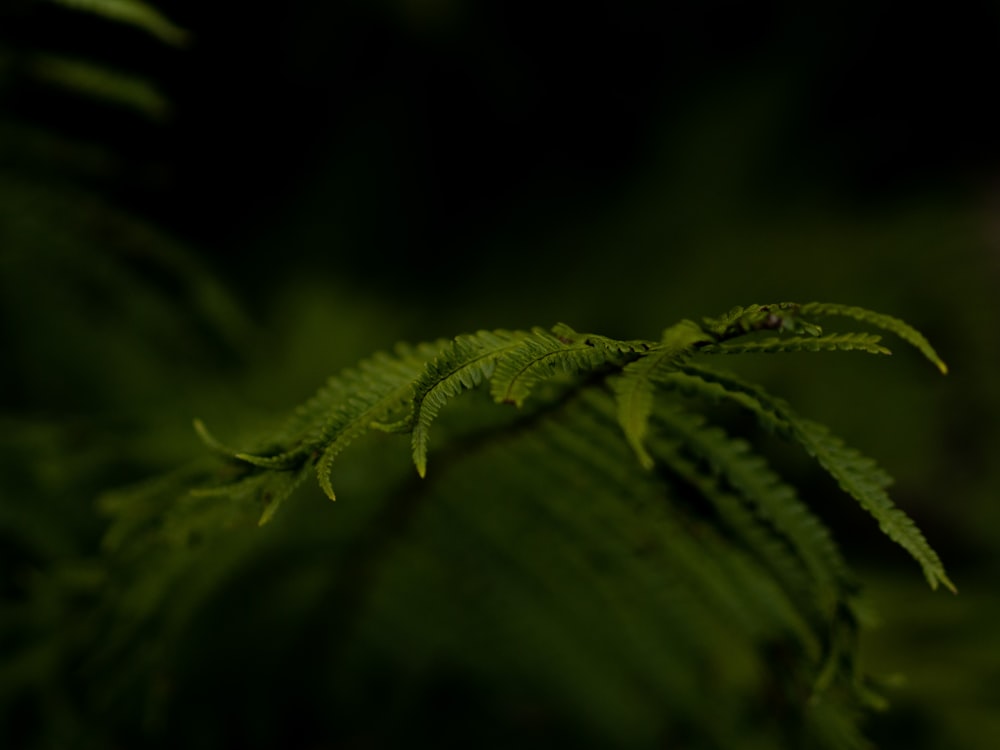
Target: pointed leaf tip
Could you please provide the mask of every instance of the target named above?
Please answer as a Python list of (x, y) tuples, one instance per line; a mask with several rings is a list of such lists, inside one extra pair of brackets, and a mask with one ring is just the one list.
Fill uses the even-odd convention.
[(636, 446), (638, 460), (643, 469), (647, 471), (652, 471), (655, 466), (655, 462), (651, 455), (640, 445)]
[(335, 454), (330, 451), (326, 451), (316, 464), (315, 468), (318, 484), (331, 501), (336, 501), (336, 496), (332, 486), (330, 475), (333, 457)]
[(942, 570), (940, 572), (933, 588), (936, 588), (936, 583), (939, 582), (943, 584), (951, 593), (957, 595), (959, 591), (955, 585)]
[(202, 420), (195, 418), (193, 421), (193, 427), (197, 435), (204, 445), (212, 451), (228, 458), (232, 458), (236, 456), (236, 451), (223, 444), (212, 435)]
[(325, 495), (332, 501), (336, 501), (336, 495), (328, 476), (326, 477), (320, 477), (319, 484)]

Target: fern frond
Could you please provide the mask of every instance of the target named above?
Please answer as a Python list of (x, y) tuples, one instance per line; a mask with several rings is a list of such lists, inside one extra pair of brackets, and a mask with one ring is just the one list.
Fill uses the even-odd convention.
[(620, 375), (611, 379), (610, 384), (616, 396), (619, 422), (642, 467), (650, 470), (655, 462), (644, 445), (649, 419), (653, 406), (654, 380), (671, 368), (684, 357), (699, 343), (707, 343), (712, 340), (701, 327), (690, 321), (686, 320), (665, 330), (660, 344), (653, 347), (640, 358), (625, 366)]
[(714, 318), (703, 318), (704, 328), (719, 341), (730, 339), (754, 332), (766, 330), (777, 330), (785, 332), (801, 332), (813, 336), (818, 336), (823, 332), (819, 327), (800, 317), (800, 305), (796, 303), (783, 302), (765, 305), (754, 305), (733, 307), (727, 314)]
[(880, 344), (881, 337), (875, 334), (860, 332), (805, 337), (772, 337), (754, 340), (744, 340), (705, 345), (699, 348), (700, 352), (718, 354), (766, 353), (837, 351), (862, 351), (874, 354), (890, 355), (891, 351)]
[[(702, 477), (702, 490), (711, 495), (724, 518), (753, 542), (749, 548), (768, 552), (767, 558), (773, 571), (783, 580), (792, 583), (800, 597), (808, 592), (820, 601), (822, 610), (828, 614), (841, 595), (844, 582), (849, 579), (847, 568), (827, 529), (797, 496), (795, 490), (783, 481), (752, 448), (746, 441), (731, 438), (720, 428), (708, 425), (703, 417), (672, 408), (661, 407), (656, 410), (655, 419), (659, 429), (674, 435), (686, 449), (708, 464), (714, 475), (723, 479), (736, 491), (758, 519), (766, 523), (784, 543), (777, 543), (771, 532), (762, 533), (757, 524), (746, 518), (742, 508), (733, 506), (731, 498), (707, 485), (707, 478)], [(801, 577), (804, 572), (812, 581), (804, 586)], [(789, 557), (786, 543), (794, 555)], [(676, 457), (671, 465), (677, 469)]]
[[(181, 541), (192, 533), (198, 535), (212, 530), (212, 526), (205, 523), (211, 519), (224, 520), (226, 525), (246, 525), (256, 520), (257, 526), (263, 526), (271, 521), (283, 502), (295, 491), (309, 472), (305, 465), (292, 470), (262, 470), (247, 465), (247, 472), (234, 476), (212, 478), (213, 483), (194, 487), (181, 497), (175, 507), (166, 517), (172, 531), (167, 535)], [(220, 498), (226, 498), (229, 502), (221, 503)]]
[(239, 451), (228, 446), (219, 441), (208, 429), (202, 420), (197, 418), (193, 420), (193, 427), (197, 435), (204, 445), (219, 457), (229, 459), (233, 459), (239, 457)]
[(824, 427), (797, 416), (786, 403), (767, 394), (763, 389), (749, 384), (730, 374), (688, 365), (664, 377), (664, 382), (682, 389), (717, 399), (721, 397), (736, 401), (756, 415), (763, 426), (792, 439), (802, 445), (838, 483), (841, 488), (852, 497), (879, 522), (881, 530), (891, 539), (907, 550), (920, 565), (932, 589), (942, 584), (954, 592), (955, 588), (945, 572), (942, 562), (912, 520), (892, 502), (885, 490), (892, 478), (872, 460), (847, 446)]
[(272, 473), (273, 478), (268, 487), (264, 489), (261, 495), (261, 499), (263, 506), (257, 525), (262, 526), (270, 522), (281, 505), (298, 487), (307, 475), (305, 467), (295, 471), (276, 472)]
[(894, 505), (885, 490), (884, 473), (874, 461), (847, 445), (823, 426), (807, 420), (793, 418), (792, 426), (803, 445), (838, 482), (842, 489), (854, 497), (878, 520), (881, 530), (905, 549), (919, 562), (930, 586), (935, 589), (939, 583), (957, 594), (957, 589), (947, 575), (940, 559), (911, 518)]
[(869, 324), (896, 335), (916, 348), (945, 375), (948, 371), (947, 366), (923, 335), (907, 323), (897, 318), (860, 307), (829, 303), (819, 303), (815, 302), (802, 305), (799, 311), (804, 315), (849, 317), (860, 322)]
[[(323, 426), (335, 408), (351, 395), (352, 378), (343, 372), (329, 378), (315, 395), (296, 409), (272, 438), (270, 450), (261, 450), (239, 454), (240, 459), (263, 468), (285, 469), (297, 465), (306, 459), (312, 447), (318, 443)], [(380, 358), (379, 353), (372, 358)], [(362, 362), (357, 368), (364, 367)]]
[(204, 423), (199, 419), (194, 419), (194, 428), (199, 437), (205, 445), (217, 455), (224, 458), (235, 460), (264, 469), (283, 470), (294, 468), (301, 464), (308, 453), (307, 449), (298, 446), (290, 450), (271, 455), (262, 455), (238, 450), (222, 443), (210, 433)]
[[(428, 362), (444, 345), (440, 344), (421, 344), (415, 347), (398, 346), (394, 354), (378, 353), (330, 379), (316, 395), (297, 410), (290, 420), (271, 440), (274, 450), (254, 453), (235, 450), (222, 444), (210, 434), (200, 420), (195, 420), (195, 428), (202, 440), (217, 454), (228, 459), (234, 459), (262, 470), (284, 473), (295, 472), (309, 461), (315, 461), (318, 482), (330, 499), (335, 501), (335, 494), (330, 481), (330, 470), (335, 459), (348, 445), (366, 432), (379, 421), (407, 407), (410, 402), (412, 384)], [(280, 486), (273, 493), (275, 497), (286, 495)], [(263, 522), (274, 514), (272, 509)], [(277, 502), (269, 506), (277, 509)], [(225, 485), (218, 490), (225, 492)]]
[[(545, 442), (536, 449), (537, 455), (546, 455), (554, 449), (574, 457), (570, 463), (552, 456), (547, 463), (568, 472), (563, 483), (574, 482), (600, 497), (611, 497), (630, 505), (637, 497), (657, 498), (657, 523), (669, 527), (662, 553), (665, 568), (680, 576), (680, 582), (721, 617), (740, 622), (746, 629), (762, 632), (774, 631), (793, 632), (810, 653), (818, 655), (818, 640), (789, 597), (749, 554), (734, 547), (708, 526), (684, 527), (694, 520), (681, 511), (678, 504), (661, 502), (668, 490), (655, 473), (636, 474), (628, 468), (628, 446), (616, 437), (617, 407), (607, 393), (593, 388), (580, 395), (579, 408), (572, 411), (573, 420), (552, 420), (544, 435), (534, 434)], [(651, 446), (658, 450), (664, 443), (656, 439)], [(704, 480), (704, 473), (691, 466), (698, 476)], [(569, 518), (561, 518), (559, 523), (570, 523)]]
[(331, 378), (309, 401), (297, 408), (292, 416), (270, 440), (271, 450), (235, 453), (235, 458), (263, 468), (283, 470), (295, 468), (310, 458), (315, 459), (343, 432), (345, 423), (367, 416), (372, 418), (363, 428), (373, 427), (376, 420), (386, 418), (396, 409), (403, 409), (408, 401), (410, 384), (426, 363), (442, 348), (443, 343), (412, 346), (398, 345), (393, 354), (380, 352)]
[(457, 337), (447, 349), (426, 365), (423, 372), (413, 385), (411, 414), (402, 423), (412, 425), (411, 443), (414, 463), (420, 476), (426, 475), (427, 446), (430, 426), (442, 407), (451, 399), (466, 389), (474, 388), (492, 376), (498, 359), (518, 347), (531, 334), (521, 331), (495, 330)]
[(183, 46), (189, 41), (190, 33), (175, 24), (154, 7), (139, 0), (49, 0), (50, 2), (69, 8), (101, 16), (109, 20), (138, 28), (173, 46)]
[(621, 342), (599, 336), (580, 334), (564, 324), (559, 324), (550, 331), (536, 327), (515, 347), (498, 360), (491, 381), (491, 394), (498, 403), (510, 403), (520, 407), (536, 385), (560, 373), (571, 374), (589, 371), (606, 364), (619, 365), (656, 345), (651, 342)]
[[(383, 388), (388, 377), (394, 382), (389, 387), (412, 381), (428, 361), (432, 359), (448, 344), (445, 340), (414, 345), (397, 344), (392, 353), (379, 352), (335, 376), (329, 378), (322, 388), (306, 402), (299, 406), (271, 440), (272, 450), (254, 454), (246, 453), (239, 454), (238, 458), (262, 467), (284, 469), (298, 465), (329, 437), (324, 434), (337, 410), (346, 400), (375, 383), (382, 383)], [(385, 429), (377, 421), (370, 426)], [(391, 417), (391, 410), (385, 418)]]
[(318, 434), (305, 443), (312, 454), (321, 451), (316, 466), (318, 481), (329, 498), (334, 501), (335, 495), (330, 480), (330, 470), (335, 459), (348, 445), (381, 421), (407, 407), (412, 397), (413, 382), (427, 365), (425, 356), (430, 350), (426, 347), (401, 352), (396, 356), (382, 354), (365, 361), (356, 369), (346, 371), (339, 377), (350, 395), (338, 402), (327, 416)]
[(808, 574), (790, 550), (786, 542), (772, 534), (747, 505), (746, 501), (724, 487), (720, 478), (707, 474), (697, 462), (685, 453), (680, 442), (657, 437), (649, 441), (658, 461), (675, 477), (692, 488), (712, 505), (725, 528), (765, 565), (801, 608), (815, 596)]
[[(878, 336), (864, 333), (824, 334), (791, 304), (745, 307), (703, 326), (687, 321), (666, 330), (660, 342), (614, 341), (559, 325), (549, 330), (483, 332), (446, 342), (377, 355), (334, 377), (255, 453), (235, 452), (197, 423), (196, 430), (222, 462), (209, 457), (184, 475), (105, 502), (118, 516), (107, 542), (132, 577), (111, 594), (178, 617), (176, 592), (205, 576), (197, 547), (215, 556), (215, 545), (195, 544), (208, 530), (266, 524), (311, 469), (331, 497), (330, 468), (346, 446), (372, 428), (409, 432), (418, 474), (425, 474), (429, 427), (450, 399), (489, 380), (491, 385), (456, 405), (456, 420), (435, 427), (441, 432), (440, 481), (410, 482), (399, 465), (359, 452), (362, 502), (343, 506), (328, 526), (309, 516), (269, 539), (266, 555), (239, 569), (239, 557), (260, 548), (237, 537), (223, 574), (268, 603), (255, 575), (267, 564), (263, 585), (286, 590), (272, 563), (317, 565), (320, 575), (302, 587), (302, 611), (323, 611), (309, 630), (319, 632), (349, 613), (351, 625), (335, 639), (355, 671), (375, 661), (393, 668), (433, 662), (453, 665), (460, 684), (498, 686), (504, 709), (541, 698), (546, 711), (593, 721), (582, 735), (603, 746), (636, 747), (690, 743), (714, 747), (831, 746), (849, 736), (865, 685), (851, 683), (858, 665), (852, 580), (824, 525), (750, 444), (709, 423), (682, 395), (739, 403), (765, 427), (803, 446), (922, 566), (930, 582), (951, 587), (940, 562), (911, 521), (888, 500), (889, 477), (879, 467), (753, 384), (695, 364), (698, 353), (882, 350)], [(795, 733), (747, 721), (761, 706), (763, 695)], [(511, 656), (526, 648), (541, 657), (510, 672)], [(125, 660), (137, 651), (131, 631), (116, 647)], [(179, 563), (157, 583), (156, 559)], [(840, 725), (817, 709), (844, 709)], [(495, 401), (533, 407), (498, 411)], [(702, 697), (714, 691), (721, 698), (708, 707)], [(656, 471), (638, 471), (634, 455)], [(354, 670), (336, 684), (356, 684)]]
[[(560, 675), (585, 652), (587, 666), (610, 665), (595, 676), (605, 691), (593, 710), (602, 711), (626, 691), (628, 706), (642, 705), (652, 695), (650, 710), (659, 715), (665, 706), (685, 717), (698, 710), (701, 680), (713, 683), (739, 673), (741, 684), (755, 684), (771, 671), (759, 656), (759, 645), (780, 643), (798, 656), (794, 669), (803, 669), (803, 678), (788, 677), (808, 687), (827, 625), (807, 621), (765, 567), (705, 520), (687, 512), (659, 473), (635, 472), (632, 451), (618, 428), (615, 402), (604, 389), (589, 386), (568, 399), (559, 410), (531, 414), (531, 427), (497, 436), (442, 468), (446, 480), (433, 484), (435, 506), (420, 518), (425, 521), (449, 507), (432, 540), (430, 524), (421, 523), (418, 534), (426, 557), (435, 567), (428, 573), (435, 587), (449, 592), (472, 565), (460, 561), (497, 561), (490, 578), (489, 602), (499, 602), (500, 609), (483, 610), (473, 595), (454, 598), (458, 618), (477, 617), (472, 630), (482, 637), (499, 627), (499, 642), (545, 643), (533, 680), (539, 682), (548, 664)], [(400, 585), (385, 602), (415, 591), (412, 557), (393, 566)], [(718, 736), (718, 747), (743, 746), (747, 735), (725, 731)], [(404, 603), (385, 616), (388, 622), (407, 610)], [(588, 628), (563, 628), (563, 622), (588, 622)], [(514, 596), (529, 603), (507, 608)], [(454, 548), (466, 553), (455, 565)], [(722, 725), (716, 704), (713, 725)], [(616, 747), (634, 743), (608, 742)]]

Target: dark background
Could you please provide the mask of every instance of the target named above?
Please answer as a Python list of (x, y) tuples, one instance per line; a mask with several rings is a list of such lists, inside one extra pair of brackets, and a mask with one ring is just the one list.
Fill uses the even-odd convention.
[(714, 212), (716, 226), (733, 221), (733, 211), (762, 221), (819, 210), (845, 220), (870, 218), (923, 198), (961, 199), (990, 181), (996, 169), (998, 117), (989, 97), (998, 20), (994, 4), (960, 3), (944, 13), (883, 3), (817, 4), (808, 9), (715, 2), (689, 7), (636, 2), (613, 5), (436, 2), (291, 3), (235, 13), (197, 3), (163, 4), (163, 11), (194, 34), (185, 48), (159, 44), (141, 30), (42, 4), (4, 24), (18, 42), (96, 60), (147, 76), (169, 102), (157, 122), (141, 111), (78, 99), (15, 78), (7, 109), (15, 119), (114, 149), (115, 171), (87, 175), (118, 202), (206, 249), (221, 270), (253, 286), (271, 266), (276, 243), (286, 261), (425, 304), (429, 293), (474, 298), (495, 282), (495, 271), (524, 267), (526, 258), (559, 287), (568, 267), (592, 286), (609, 247), (567, 242), (566, 234), (629, 223), (644, 198), (643, 224), (614, 250), (658, 270), (661, 263), (713, 250), (693, 229)]

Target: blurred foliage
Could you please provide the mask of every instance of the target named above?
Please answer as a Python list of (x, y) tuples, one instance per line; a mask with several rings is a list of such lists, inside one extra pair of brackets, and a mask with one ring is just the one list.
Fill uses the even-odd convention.
[[(598, 682), (584, 652), (625, 681), (645, 653), (640, 636), (619, 639), (593, 609), (565, 610), (583, 626), (571, 636), (540, 618), (544, 607), (511, 614), (510, 592), (535, 582), (566, 580), (566, 601), (586, 602), (572, 573), (518, 571), (504, 557), (507, 542), (541, 556), (555, 554), (521, 496), (505, 505), (482, 498), (492, 521), (480, 528), (461, 489), (477, 478), (475, 462), (455, 474), (455, 493), (426, 515), (395, 517), (377, 499), (407, 471), (405, 456), (370, 440), (337, 473), (338, 505), (304, 488), (284, 520), (262, 531), (236, 524), (157, 568), (100, 556), (109, 521), (97, 497), (199, 458), (190, 418), (198, 415), (235, 438), (254, 435), (339, 369), (399, 339), (424, 340), (462, 330), (561, 321), (619, 336), (655, 336), (664, 323), (758, 299), (835, 299), (892, 312), (928, 334), (952, 369), (946, 380), (907, 376), (910, 353), (891, 363), (823, 355), (822, 377), (793, 359), (750, 361), (743, 370), (884, 463), (898, 481), (892, 495), (916, 518), (948, 564), (960, 596), (932, 596), (901, 555), (827, 484), (778, 451), (773, 458), (843, 542), (881, 624), (861, 637), (867, 672), (905, 677), (885, 692), (892, 708), (866, 721), (882, 748), (988, 748), (1000, 739), (990, 696), (996, 694), (997, 487), (1000, 251), (1000, 124), (991, 97), (1000, 14), (995, 5), (967, 0), (945, 10), (859, 2), (804, 5), (713, 3), (679, 9), (640, 1), (602, 7), (400, 0), (227, 9), (181, 0), (159, 3), (14, 1), (0, 7), (0, 734), (8, 747), (314, 746), (330, 720), (329, 705), (382, 707), (342, 731), (362, 746), (448, 715), (461, 742), (477, 707), (494, 706), (512, 726), (532, 727), (545, 745), (611, 733), (643, 745), (654, 712), (640, 683)], [(421, 659), (447, 645), (479, 679), (480, 695)], [(483, 623), (510, 629), (507, 642), (546, 644), (543, 653), (498, 654), (480, 640)], [(563, 716), (539, 715), (536, 707), (556, 684), (576, 690)], [(418, 626), (432, 607), (450, 608), (461, 636)], [(520, 704), (492, 700), (522, 690), (527, 673), (540, 679)], [(738, 711), (717, 685), (706, 684), (722, 715)], [(587, 517), (572, 515), (579, 544), (594, 538)], [(357, 606), (368, 577), (379, 580), (367, 610)], [(761, 662), (747, 652), (744, 676), (761, 675)], [(349, 632), (367, 634), (348, 654), (340, 651)], [(168, 592), (169, 609), (160, 610), (153, 592)], [(148, 671), (157, 662), (173, 666), (170, 676)]]

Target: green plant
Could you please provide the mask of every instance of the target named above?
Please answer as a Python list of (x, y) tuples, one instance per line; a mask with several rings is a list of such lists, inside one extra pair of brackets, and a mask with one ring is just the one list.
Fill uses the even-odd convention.
[[(337, 601), (337, 614), (305, 617), (331, 626), (313, 633), (324, 672), (322, 691), (331, 696), (333, 735), (344, 741), (368, 735), (360, 716), (392, 715), (374, 734), (383, 743), (454, 736), (479, 743), (548, 743), (556, 736), (598, 746), (769, 747), (861, 747), (860, 715), (883, 701), (857, 662), (857, 586), (825, 525), (765, 458), (766, 432), (800, 445), (919, 563), (931, 587), (954, 588), (924, 536), (884, 491), (891, 480), (876, 464), (756, 385), (704, 363), (722, 354), (847, 351), (888, 354), (878, 334), (862, 331), (827, 333), (817, 322), (835, 316), (897, 334), (946, 372), (944, 364), (921, 334), (896, 318), (845, 305), (784, 303), (743, 307), (701, 323), (686, 320), (665, 330), (660, 341), (619, 341), (557, 325), (552, 330), (486, 331), (379, 354), (342, 373), (249, 451), (227, 448), (196, 421), (197, 430), (214, 455), (159, 480), (106, 496), (103, 506), (114, 518), (106, 543), (108, 554), (145, 571), (108, 611), (134, 610), (137, 598), (156, 611), (147, 575), (156, 575), (161, 599), (197, 576), (221, 529), (265, 524), (311, 471), (332, 500), (332, 475), (345, 464), (346, 500), (327, 512), (327, 574), (314, 594)], [(407, 434), (419, 478), (426, 475), (432, 422), (435, 471), (414, 481), (391, 456), (386, 433)], [(726, 405), (736, 405), (762, 427), (748, 441), (713, 423)], [(441, 680), (469, 701), (442, 725), (430, 719)], [(386, 698), (368, 683), (379, 675), (393, 684)], [(349, 444), (357, 442), (360, 454), (335, 462)], [(174, 599), (168, 617), (184, 618)], [(726, 424), (740, 424), (733, 414), (721, 412)], [(469, 390), (452, 410), (444, 405)]]
[[(568, 328), (484, 332), (380, 353), (337, 376), (281, 426), (239, 433), (238, 396), (226, 395), (244, 369), (265, 380), (265, 368), (244, 357), (252, 337), (236, 306), (187, 251), (93, 192), (155, 184), (154, 153), (175, 108), (163, 68), (133, 58), (140, 47), (106, 42), (132, 34), (180, 49), (190, 36), (154, 8), (134, 0), (56, 0), (11, 5), (0, 41), (0, 90), (14, 105), (3, 113), (4, 270), (5, 352), (17, 365), (2, 376), (13, 405), (4, 415), (2, 536), (5, 577), (0, 595), (0, 745), (12, 747), (237, 747), (553, 746), (722, 748), (864, 747), (865, 713), (886, 703), (860, 656), (859, 635), (866, 616), (857, 583), (810, 495), (800, 500), (781, 445), (800, 446), (919, 563), (930, 585), (954, 588), (920, 530), (888, 499), (886, 473), (817, 424), (744, 379), (710, 366), (720, 354), (845, 351), (888, 353), (875, 332), (825, 333), (819, 323), (835, 317), (897, 334), (946, 370), (922, 336), (898, 320), (854, 307), (818, 304), (749, 306), (715, 319), (672, 325), (658, 341), (620, 341)], [(213, 425), (247, 450), (228, 448), (195, 423), (211, 454), (143, 483), (101, 495), (102, 520), (90, 514), (90, 494), (186, 454), (167, 417), (214, 404)], [(53, 19), (84, 19), (88, 11), (96, 34), (59, 36)], [(343, 499), (335, 508), (316, 501), (336, 488)], [(221, 376), (208, 364), (236, 353)], [(398, 444), (407, 435), (416, 475)], [(132, 155), (119, 136), (135, 138)]]

